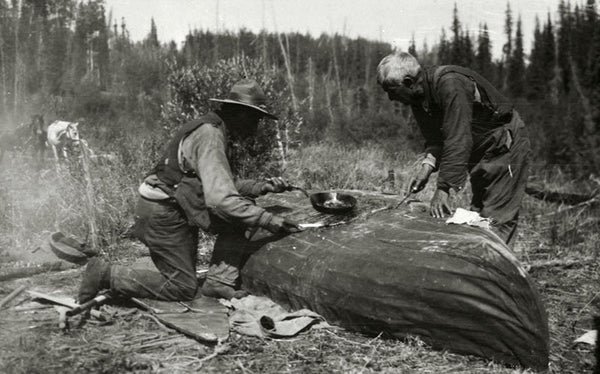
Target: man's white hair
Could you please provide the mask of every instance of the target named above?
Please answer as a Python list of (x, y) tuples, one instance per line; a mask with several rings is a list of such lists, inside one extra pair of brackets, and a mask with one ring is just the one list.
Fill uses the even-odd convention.
[(415, 57), (408, 53), (404, 52), (395, 52), (383, 58), (377, 68), (377, 81), (381, 86), (383, 83), (400, 84), (406, 76), (413, 77), (413, 78), (417, 76), (421, 68), (420, 64)]

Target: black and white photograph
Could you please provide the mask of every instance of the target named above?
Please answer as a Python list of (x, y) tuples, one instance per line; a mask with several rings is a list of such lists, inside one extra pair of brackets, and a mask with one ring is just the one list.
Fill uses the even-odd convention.
[(0, 0), (0, 373), (501, 373), (600, 374), (600, 1), (591, 0)]

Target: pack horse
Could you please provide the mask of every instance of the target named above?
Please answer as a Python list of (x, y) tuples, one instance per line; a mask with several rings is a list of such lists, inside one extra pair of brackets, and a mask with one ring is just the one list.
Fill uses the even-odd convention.
[(59, 152), (61, 152), (63, 157), (66, 159), (69, 153), (73, 148), (75, 146), (85, 145), (84, 139), (80, 139), (78, 128), (79, 122), (55, 121), (49, 125), (47, 135), (47, 142), (52, 148), (56, 161), (59, 162)]

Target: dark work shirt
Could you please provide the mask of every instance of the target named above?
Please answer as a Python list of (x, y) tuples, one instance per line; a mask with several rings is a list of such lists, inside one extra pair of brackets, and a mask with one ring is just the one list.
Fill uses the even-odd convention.
[(491, 133), (511, 120), (513, 105), (484, 78), (472, 70), (456, 66), (440, 66), (424, 69), (424, 102), (420, 105), (412, 105), (412, 109), (425, 141), (425, 151), (436, 158), (436, 165), (439, 169), (438, 188), (447, 190), (451, 188), (459, 190), (464, 186), (468, 170), (481, 159), (487, 148), (491, 146)]
[(227, 139), (223, 126), (217, 127), (210, 124), (200, 126), (186, 137), (182, 142), (180, 149), (183, 164), (188, 165), (200, 179), (202, 186), (204, 201), (207, 209), (227, 222), (241, 223), (247, 226), (263, 226), (271, 220), (272, 214), (251, 202), (247, 197), (257, 197), (263, 194), (262, 187), (265, 182), (259, 182), (252, 180), (243, 180), (234, 178), (226, 155)]

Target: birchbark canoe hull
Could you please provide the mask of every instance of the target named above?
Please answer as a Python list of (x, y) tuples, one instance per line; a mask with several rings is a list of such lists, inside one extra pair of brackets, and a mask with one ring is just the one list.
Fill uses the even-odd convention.
[[(264, 295), (291, 308), (308, 308), (324, 316), (328, 321), (352, 330), (401, 338), (415, 334), (434, 348), (481, 356), (507, 364), (545, 370), (548, 364), (549, 344), (547, 316), (535, 286), (516, 258), (496, 235), (485, 229), (461, 225), (446, 225), (443, 220), (433, 219), (423, 212), (406, 207), (401, 209), (387, 210), (368, 216), (350, 218), (347, 223), (327, 228), (307, 230), (261, 245), (259, 250), (252, 254), (242, 269), (243, 287), (255, 294)], [(262, 201), (262, 205), (299, 219), (314, 216), (302, 201), (292, 196), (280, 196)], [(369, 200), (363, 210), (370, 210), (376, 200), (385, 205), (390, 198), (360, 192), (359, 203)]]

